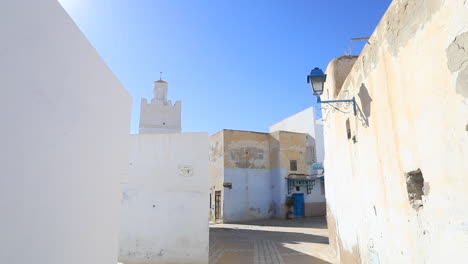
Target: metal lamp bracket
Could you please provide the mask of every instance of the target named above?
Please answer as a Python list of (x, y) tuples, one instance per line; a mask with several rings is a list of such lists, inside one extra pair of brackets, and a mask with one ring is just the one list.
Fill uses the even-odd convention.
[(317, 103), (335, 103), (346, 102), (353, 103), (353, 107), (354, 115), (357, 115), (357, 107), (355, 97), (351, 98), (353, 99), (336, 100), (330, 100), (322, 101), (319, 95), (317, 97)]

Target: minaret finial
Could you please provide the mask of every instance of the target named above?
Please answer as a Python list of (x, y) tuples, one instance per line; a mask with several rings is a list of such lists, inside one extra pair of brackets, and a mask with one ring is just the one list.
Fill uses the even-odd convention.
[(160, 80), (162, 80), (162, 72), (160, 72)]

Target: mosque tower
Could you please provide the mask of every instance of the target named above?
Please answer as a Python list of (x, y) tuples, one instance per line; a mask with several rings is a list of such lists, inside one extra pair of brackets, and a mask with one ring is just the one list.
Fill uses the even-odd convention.
[(174, 105), (169, 101), (167, 100), (168, 88), (168, 83), (162, 80), (162, 76), (159, 80), (154, 82), (154, 96), (150, 103), (148, 103), (146, 98), (142, 98), (141, 103), (139, 130), (139, 134), (164, 133), (181, 133), (181, 101), (176, 101)]

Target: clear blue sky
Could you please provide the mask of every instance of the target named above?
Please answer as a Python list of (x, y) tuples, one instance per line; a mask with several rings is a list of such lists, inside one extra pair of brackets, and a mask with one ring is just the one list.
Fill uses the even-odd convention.
[(267, 131), (270, 125), (315, 104), (315, 100), (306, 82), (306, 76), (313, 67), (318, 66), (325, 69), (330, 60), (346, 53), (359, 54), (365, 42), (352, 42), (349, 38), (370, 36), (392, 0), (328, 0), (324, 1), (304, 0), (98, 0), (59, 0), (108, 65), (133, 97), (132, 133), (138, 133), (140, 99), (152, 97), (153, 81), (159, 79), (159, 71), (163, 72), (163, 79), (169, 83), (169, 100), (182, 100), (182, 132), (199, 132), (206, 131), (212, 134), (222, 129), (234, 129), (258, 131)]

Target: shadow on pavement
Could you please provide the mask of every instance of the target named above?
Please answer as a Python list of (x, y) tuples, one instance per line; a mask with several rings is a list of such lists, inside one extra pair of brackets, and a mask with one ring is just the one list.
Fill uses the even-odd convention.
[(320, 216), (318, 217), (305, 217), (292, 219), (288, 220), (282, 219), (272, 219), (258, 220), (239, 222), (228, 223), (230, 224), (245, 225), (263, 226), (280, 227), (304, 228), (327, 229), (327, 224), (324, 216)]
[(296, 264), (315, 263), (320, 264), (331, 263), (328, 243), (329, 243), (326, 230), (326, 226), (324, 218), (314, 220), (310, 218), (305, 218), (297, 222), (271, 219), (238, 224), (226, 224), (212, 225), (210, 228), (210, 264), (233, 264), (237, 263), (242, 264)]

